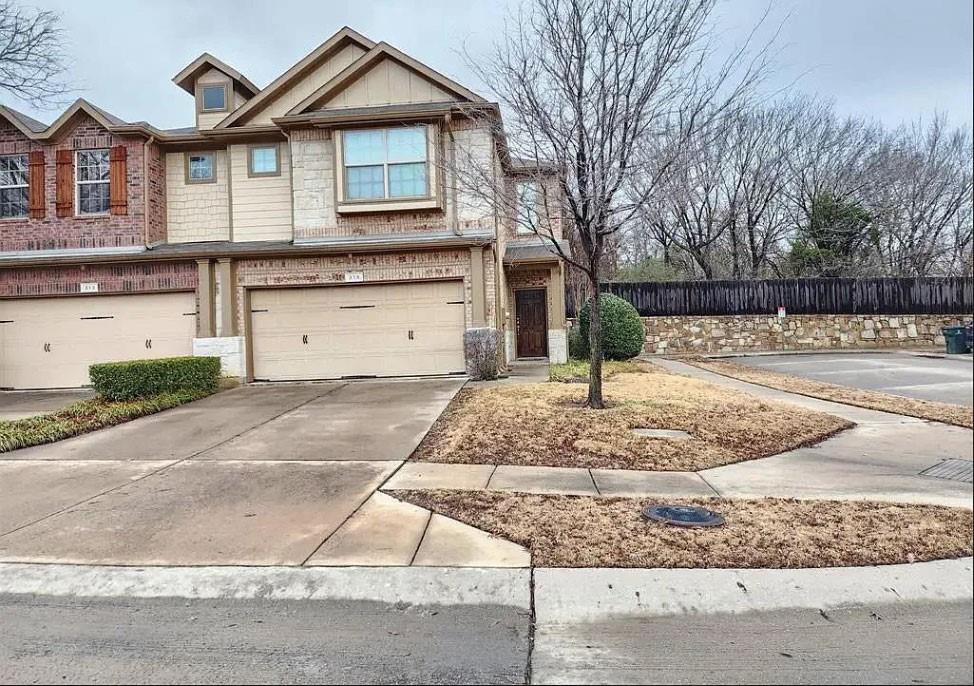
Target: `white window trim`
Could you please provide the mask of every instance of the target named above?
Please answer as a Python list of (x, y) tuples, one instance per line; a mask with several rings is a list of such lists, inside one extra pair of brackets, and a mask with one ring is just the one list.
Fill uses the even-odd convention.
[[(433, 197), (432, 192), (433, 177), (431, 159), (431, 142), (432, 130), (428, 125), (407, 125), (396, 127), (385, 127), (350, 129), (342, 130), (340, 134), (342, 141), (341, 171), (342, 183), (341, 203), (346, 204), (396, 203), (428, 200)], [(383, 163), (361, 164), (346, 164), (344, 159), (345, 141), (345, 135), (352, 133), (380, 130), (385, 132), (399, 128), (410, 128), (423, 129), (426, 139), (426, 152), (423, 160), (389, 162), (387, 158)], [(390, 180), (389, 167), (394, 165), (423, 163), (426, 167), (426, 188), (424, 194), (413, 196), (391, 196), (389, 188)], [(380, 165), (383, 169), (383, 197), (352, 199), (348, 198), (348, 185), (347, 172), (348, 168), (369, 167), (376, 167)]]
[[(74, 195), (75, 217), (100, 217), (109, 215), (111, 208), (111, 192), (110, 188), (111, 178), (111, 169), (110, 150), (107, 148), (91, 148), (93, 149), (74, 150), (74, 176), (75, 188)], [(78, 160), (81, 153), (86, 152), (103, 152), (108, 153), (108, 158), (109, 178), (105, 180), (97, 180), (81, 181), (78, 172)], [(96, 184), (106, 184), (109, 188), (109, 198), (108, 207), (105, 211), (97, 212), (81, 212), (80, 187), (83, 185), (94, 185)]]
[(27, 182), (23, 184), (18, 184), (0, 185), (0, 189), (14, 189), (21, 188), (28, 189), (27, 205), (24, 214), (10, 216), (0, 217), (0, 221), (7, 221), (11, 220), (18, 221), (29, 217), (30, 213), (29, 183), (30, 177), (29, 156), (25, 153), (16, 153), (7, 155), (0, 155), (0, 159), (17, 157), (25, 159), (25, 167), (27, 175)]

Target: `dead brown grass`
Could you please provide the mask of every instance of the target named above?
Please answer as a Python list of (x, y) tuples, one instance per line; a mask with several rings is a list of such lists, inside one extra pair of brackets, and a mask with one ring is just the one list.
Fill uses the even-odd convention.
[(685, 362), (706, 370), (743, 381), (798, 394), (869, 409), (893, 413), (970, 428), (974, 428), (974, 412), (972, 408), (945, 403), (908, 398), (875, 391), (865, 390), (831, 384), (727, 361), (704, 358), (680, 358)]
[(644, 521), (640, 511), (653, 502), (643, 499), (539, 495), (474, 491), (396, 491), (395, 496), (518, 543), (530, 549), (535, 567), (761, 568), (790, 568), (879, 565), (961, 557), (972, 555), (972, 512), (946, 507), (834, 501), (679, 499), (673, 502), (703, 506), (723, 513), (727, 523), (719, 528), (689, 529)]
[[(604, 388), (609, 409), (593, 411), (582, 406), (587, 392), (585, 385), (552, 383), (463, 389), (411, 457), (418, 461), (653, 470), (692, 471), (768, 456), (820, 441), (853, 425), (837, 417), (768, 401), (705, 382), (671, 374), (654, 365), (645, 365), (645, 373), (619, 374), (606, 381)], [(632, 434), (634, 428), (678, 429), (692, 433), (690, 440), (649, 439)]]

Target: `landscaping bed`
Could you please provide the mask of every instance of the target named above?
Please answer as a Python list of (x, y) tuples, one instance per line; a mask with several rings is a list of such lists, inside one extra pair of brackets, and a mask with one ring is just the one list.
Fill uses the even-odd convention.
[(122, 423), (133, 419), (173, 408), (209, 395), (207, 392), (170, 392), (149, 397), (123, 401), (110, 401), (99, 397), (75, 402), (55, 412), (11, 421), (0, 421), (0, 453), (53, 442)]
[[(617, 373), (603, 384), (608, 408), (602, 411), (585, 408), (586, 385), (555, 383), (466, 388), (461, 391), (415, 451), (412, 460), (434, 462), (576, 467), (645, 470), (694, 471), (766, 456), (816, 443), (853, 425), (840, 418), (762, 399), (701, 381), (669, 373), (654, 365), (639, 364), (635, 373)], [(637, 428), (675, 429), (690, 432), (691, 439), (646, 438), (632, 433)]]
[(876, 391), (865, 390), (827, 383), (723, 360), (704, 358), (680, 358), (685, 362), (706, 370), (743, 381), (802, 395), (874, 410), (898, 414), (970, 428), (974, 428), (974, 409), (953, 404), (909, 398)]
[(702, 506), (722, 513), (727, 523), (721, 527), (692, 529), (645, 521), (640, 510), (656, 502), (643, 498), (601, 498), (574, 496), (443, 490), (439, 491), (392, 491), (394, 496), (525, 546), (531, 551), (534, 567), (730, 568), (796, 568), (856, 566), (905, 563), (962, 557), (972, 555), (972, 514), (969, 510), (933, 506), (829, 501), (706, 499), (673, 499), (667, 503)]

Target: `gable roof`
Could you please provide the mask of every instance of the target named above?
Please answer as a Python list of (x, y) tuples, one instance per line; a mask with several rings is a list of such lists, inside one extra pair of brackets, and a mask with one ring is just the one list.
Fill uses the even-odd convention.
[(243, 90), (250, 98), (260, 91), (257, 86), (238, 71), (205, 51), (176, 75), (171, 80), (189, 93), (194, 94), (195, 81), (202, 73), (212, 68), (219, 70), (231, 78), (239, 89)]
[(0, 105), (0, 115), (10, 122), (28, 138), (34, 140), (45, 140), (55, 137), (64, 126), (77, 114), (82, 113), (88, 115), (107, 130), (123, 133), (140, 133), (149, 128), (143, 123), (131, 124), (80, 97), (70, 106), (52, 123), (48, 126), (11, 108)]
[(350, 28), (345, 26), (270, 83), (265, 89), (231, 113), (214, 127), (218, 129), (227, 127), (249, 113), (258, 111), (273, 101), (274, 97), (298, 80), (322, 61), (349, 42), (357, 44), (367, 51), (376, 46), (375, 42)]
[(7, 106), (0, 105), (0, 115), (9, 122), (16, 128), (29, 137), (42, 132), (47, 129), (47, 125), (27, 115)]
[(454, 94), (460, 99), (478, 103), (486, 103), (485, 99), (458, 83), (384, 42), (380, 42), (354, 62), (344, 69), (289, 111), (286, 116), (302, 114), (319, 102), (329, 99), (340, 92), (367, 72), (385, 58), (391, 59), (422, 76), (441, 88)]

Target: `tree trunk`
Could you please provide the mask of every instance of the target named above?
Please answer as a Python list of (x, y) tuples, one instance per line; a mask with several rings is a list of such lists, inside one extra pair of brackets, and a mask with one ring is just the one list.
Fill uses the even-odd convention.
[(604, 405), (602, 389), (602, 363), (603, 359), (601, 311), (599, 281), (599, 270), (595, 269), (593, 274), (590, 278), (590, 284), (593, 295), (591, 301), (589, 321), (590, 372), (587, 405), (593, 409), (604, 409)]

